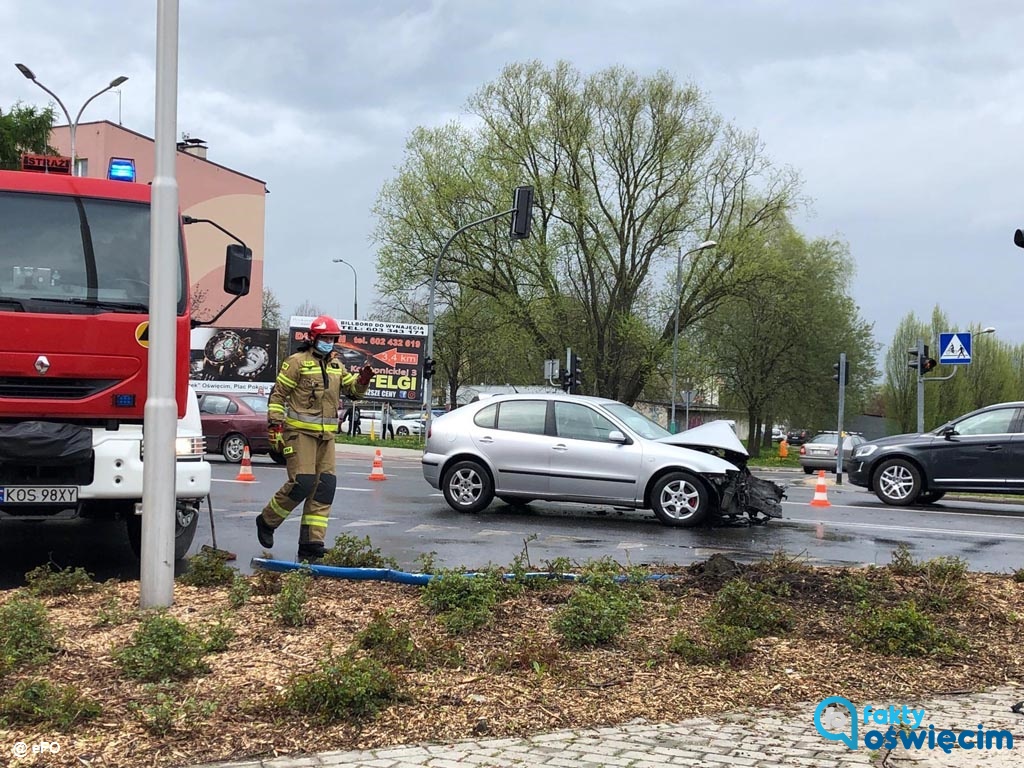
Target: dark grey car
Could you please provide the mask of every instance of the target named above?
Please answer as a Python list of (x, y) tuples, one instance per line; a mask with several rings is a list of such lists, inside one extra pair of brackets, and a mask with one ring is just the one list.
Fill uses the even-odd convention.
[(986, 407), (961, 416), (928, 433), (900, 435), (869, 442), (855, 449), (849, 472), (849, 482), (874, 491), (883, 502), (893, 505), (927, 504), (937, 501), (950, 491), (1007, 494), (1024, 494), (1024, 402), (1009, 402)]

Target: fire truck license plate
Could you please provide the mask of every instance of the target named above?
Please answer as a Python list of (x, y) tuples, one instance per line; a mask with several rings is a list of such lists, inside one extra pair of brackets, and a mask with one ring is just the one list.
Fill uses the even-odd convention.
[(77, 502), (78, 486), (56, 486), (42, 487), (20, 486), (0, 486), (0, 504), (60, 504)]

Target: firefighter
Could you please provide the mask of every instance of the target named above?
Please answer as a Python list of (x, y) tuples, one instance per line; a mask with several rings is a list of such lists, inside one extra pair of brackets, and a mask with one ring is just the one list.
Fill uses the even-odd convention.
[(272, 448), (281, 452), (286, 460), (288, 480), (269, 501), (257, 518), (257, 536), (262, 547), (273, 548), (275, 530), (299, 504), (304, 502), (298, 545), (298, 560), (317, 561), (324, 555), (329, 510), (335, 496), (335, 439), (338, 429), (338, 407), (342, 394), (354, 399), (360, 399), (365, 393), (373, 373), (368, 363), (357, 375), (347, 372), (341, 362), (332, 354), (340, 332), (339, 324), (331, 317), (319, 316), (311, 323), (308, 341), (282, 363), (268, 404), (268, 434)]

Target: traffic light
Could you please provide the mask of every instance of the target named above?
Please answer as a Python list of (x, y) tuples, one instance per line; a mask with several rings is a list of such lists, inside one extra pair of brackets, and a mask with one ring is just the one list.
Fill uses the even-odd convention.
[(571, 393), (572, 378), (570, 370), (567, 369), (562, 372), (561, 377), (561, 383), (563, 391), (567, 393)]
[(426, 357), (424, 361), (424, 370), (423, 375), (425, 379), (430, 379), (434, 375), (435, 369), (435, 362), (432, 357)]
[(533, 196), (533, 186), (520, 186), (515, 189), (510, 235), (511, 239), (525, 239), (529, 237), (532, 216)]
[(847, 359), (845, 367), (839, 362), (833, 364), (833, 368), (835, 372), (832, 377), (834, 381), (839, 382), (841, 369), (843, 374), (844, 374), (842, 384), (845, 386), (849, 384), (850, 372), (850, 363)]
[(932, 370), (936, 367), (937, 363), (935, 359), (926, 357), (921, 364), (921, 372), (926, 373)]
[(570, 387), (569, 392), (574, 394), (579, 393), (582, 387), (582, 359), (574, 353), (571, 355), (570, 378)]
[(923, 355), (920, 359), (917, 347), (908, 348), (908, 368), (918, 371), (919, 375), (931, 370), (937, 365), (936, 361), (928, 357), (929, 349), (928, 345), (923, 345)]

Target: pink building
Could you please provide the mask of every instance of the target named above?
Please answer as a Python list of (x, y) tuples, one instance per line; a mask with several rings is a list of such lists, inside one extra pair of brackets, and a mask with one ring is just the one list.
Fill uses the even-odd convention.
[[(176, 169), (180, 207), (184, 215), (213, 220), (242, 239), (253, 252), (251, 291), (217, 321), (219, 327), (262, 327), (263, 264), (265, 241), (265, 199), (268, 192), (265, 182), (207, 160), (207, 147), (201, 140), (189, 139), (178, 144)], [(107, 121), (79, 123), (76, 130), (75, 153), (79, 175), (100, 178), (106, 177), (111, 158), (132, 159), (135, 165), (137, 182), (145, 184), (153, 180), (155, 159), (153, 139)], [(210, 225), (198, 223), (185, 227), (185, 232), (194, 315), (201, 319), (213, 316), (231, 298), (222, 293), (224, 248), (233, 241)], [(70, 133), (67, 125), (53, 128), (50, 143), (61, 155), (70, 156)]]

